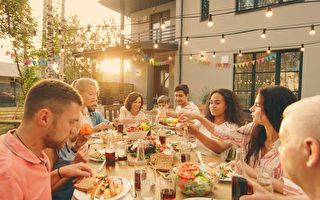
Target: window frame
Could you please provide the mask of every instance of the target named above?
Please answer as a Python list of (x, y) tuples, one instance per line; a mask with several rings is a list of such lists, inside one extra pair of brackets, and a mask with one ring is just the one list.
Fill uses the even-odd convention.
[[(200, 20), (201, 22), (205, 21), (209, 19), (210, 5), (210, 0), (201, 0), (201, 15)], [(204, 15), (204, 3), (205, 3), (209, 4), (207, 6), (206, 15)]]
[[(249, 9), (239, 10), (239, 0), (235, 0), (236, 6), (236, 12), (234, 13), (238, 14), (250, 12), (260, 10), (266, 9), (268, 7), (266, 6), (258, 7), (258, 1), (260, 0), (254, 0), (254, 7)], [(270, 4), (268, 4), (272, 7), (276, 7), (288, 5), (301, 2), (303, 2), (306, 0), (294, 0), (287, 2), (283, 2), (283, 0), (277, 0), (279, 1), (278, 3)]]
[[(275, 75), (275, 85), (280, 85), (281, 77), (281, 73), (288, 72), (298, 72), (299, 74), (298, 89), (297, 97), (300, 101), (301, 97), (302, 82), (303, 58), (303, 54), (304, 53), (299, 50), (301, 49), (286, 49), (276, 50), (272, 51), (270, 55), (276, 53), (276, 56), (277, 55), (275, 64), (276, 64), (274, 73)], [(254, 101), (256, 96), (255, 92), (257, 91), (255, 90), (256, 84), (256, 76), (257, 74), (270, 73), (269, 71), (267, 72), (256, 72), (256, 61), (252, 67), (251, 63), (250, 65), (252, 68), (251, 72), (236, 72), (236, 68), (234, 65), (233, 70), (233, 90), (235, 93), (240, 92), (247, 92), (251, 95), (250, 104), (249, 108), (251, 107), (250, 106), (254, 104)], [(299, 70), (297, 71), (291, 70), (281, 71), (281, 54), (288, 52), (298, 52), (300, 53), (299, 58)], [(252, 81), (250, 90), (235, 90), (235, 84), (236, 74), (246, 74), (251, 75), (251, 79)], [(245, 54), (252, 54), (252, 60), (256, 60), (257, 54), (261, 53), (265, 53), (265, 51), (257, 51), (259, 52), (254, 52), (242, 53)], [(235, 62), (238, 54), (234, 54), (233, 56), (234, 60), (234, 64)], [(249, 109), (244, 109), (245, 112), (249, 112)]]

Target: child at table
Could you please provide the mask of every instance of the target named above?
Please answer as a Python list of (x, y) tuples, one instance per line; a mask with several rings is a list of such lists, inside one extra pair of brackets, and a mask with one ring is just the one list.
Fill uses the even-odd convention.
[(166, 111), (169, 109), (170, 105), (170, 98), (165, 95), (161, 95), (157, 100), (158, 108), (158, 113), (156, 117), (156, 119), (165, 118), (166, 116)]

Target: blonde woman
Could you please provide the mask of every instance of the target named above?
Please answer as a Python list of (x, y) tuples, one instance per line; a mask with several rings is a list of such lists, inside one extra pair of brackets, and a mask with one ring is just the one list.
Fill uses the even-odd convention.
[(78, 91), (81, 96), (83, 100), (83, 105), (81, 109), (80, 117), (81, 121), (81, 124), (85, 123), (89, 123), (93, 129), (93, 132), (96, 132), (100, 130), (109, 129), (113, 128), (113, 127), (112, 123), (108, 124), (106, 122), (102, 122), (98, 125), (94, 126), (87, 108), (89, 106), (91, 106), (97, 103), (97, 99), (99, 91), (99, 87), (96, 80), (89, 78), (81, 78), (73, 81), (72, 86)]

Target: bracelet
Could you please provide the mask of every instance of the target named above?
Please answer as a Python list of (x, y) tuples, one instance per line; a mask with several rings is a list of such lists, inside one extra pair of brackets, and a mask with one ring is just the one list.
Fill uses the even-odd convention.
[(60, 168), (57, 169), (58, 175), (60, 178), (60, 179), (64, 177), (61, 176), (59, 169), (60, 171)]
[(74, 148), (74, 146), (72, 146), (71, 149), (74, 153), (78, 153), (77, 152)]

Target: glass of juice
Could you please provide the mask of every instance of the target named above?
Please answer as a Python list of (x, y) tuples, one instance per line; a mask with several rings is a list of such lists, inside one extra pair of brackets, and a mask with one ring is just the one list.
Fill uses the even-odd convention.
[(176, 198), (176, 187), (175, 178), (173, 176), (168, 179), (164, 179), (160, 180), (160, 196), (161, 200), (175, 200)]

